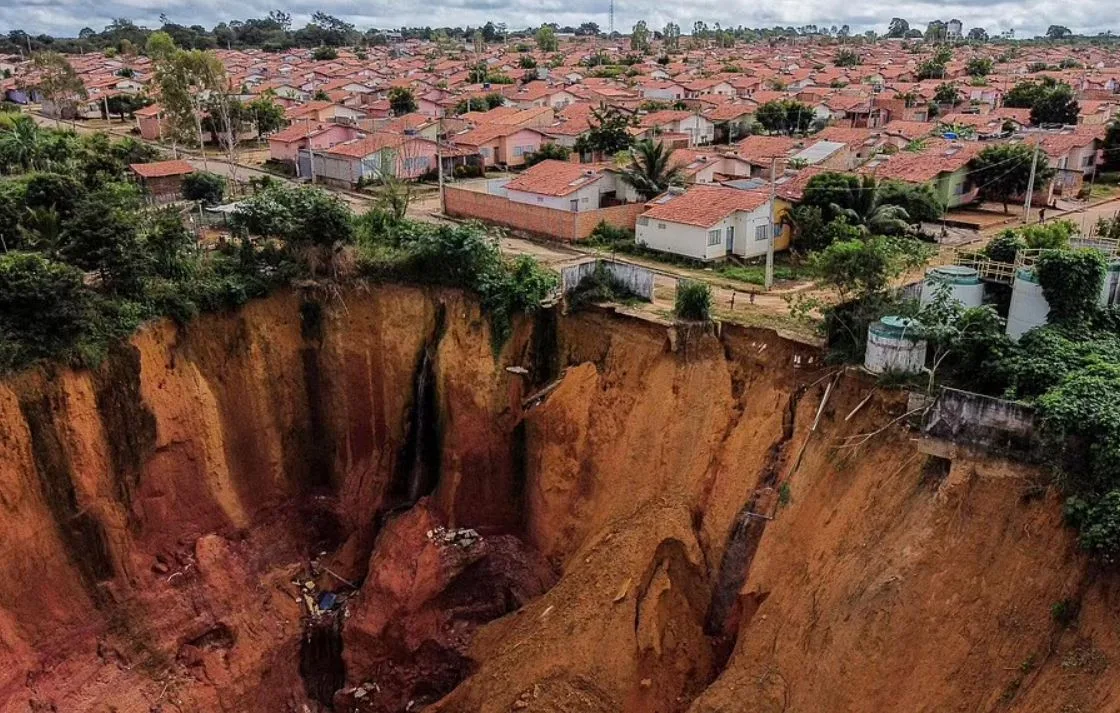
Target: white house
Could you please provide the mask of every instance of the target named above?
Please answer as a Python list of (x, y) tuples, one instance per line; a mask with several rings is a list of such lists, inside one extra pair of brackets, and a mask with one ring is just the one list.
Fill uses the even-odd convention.
[(651, 201), (649, 209), (637, 219), (636, 242), (646, 247), (703, 261), (719, 261), (731, 255), (747, 258), (766, 254), (771, 232), (778, 233), (780, 229), (773, 221), (772, 204), (766, 191), (703, 185), (693, 187), (684, 192), (675, 189)]

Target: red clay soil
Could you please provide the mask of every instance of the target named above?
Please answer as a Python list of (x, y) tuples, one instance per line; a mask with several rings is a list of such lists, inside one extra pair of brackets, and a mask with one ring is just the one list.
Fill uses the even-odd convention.
[[(318, 711), (325, 696), (337, 711), (540, 712), (1017, 711), (1040, 713), (1119, 710), (1115, 576), (1084, 561), (1061, 520), (1060, 499), (1031, 468), (960, 451), (950, 462), (924, 455), (902, 421), (904, 398), (821, 363), (816, 351), (761, 330), (688, 331), (593, 311), (560, 318), (555, 336), (524, 320), (497, 354), (477, 304), (456, 292), (386, 287), (349, 295), (315, 323), (295, 293), (253, 302), (236, 314), (201, 318), (184, 329), (154, 324), (92, 373), (43, 368), (0, 383), (0, 712)], [(439, 482), (417, 504), (401, 500), (418, 366), (431, 348), (438, 424)], [(311, 626), (305, 602), (306, 583), (342, 594), (343, 605)], [(548, 383), (552, 350), (564, 372), (546, 398), (524, 411), (521, 399)], [(1071, 624), (1051, 617), (1053, 605), (1066, 600), (1080, 612)]]

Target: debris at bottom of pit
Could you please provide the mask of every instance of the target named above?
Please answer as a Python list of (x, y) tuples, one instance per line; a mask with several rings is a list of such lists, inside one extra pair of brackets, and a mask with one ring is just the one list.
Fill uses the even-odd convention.
[(429, 541), (441, 545), (468, 548), (481, 540), (481, 536), (476, 530), (468, 528), (453, 529), (441, 525), (427, 531), (426, 536)]

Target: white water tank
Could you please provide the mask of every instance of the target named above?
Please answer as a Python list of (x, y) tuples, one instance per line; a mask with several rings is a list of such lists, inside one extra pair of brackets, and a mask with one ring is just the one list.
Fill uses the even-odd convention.
[(864, 366), (870, 373), (879, 374), (890, 372), (911, 374), (920, 372), (925, 364), (927, 344), (925, 340), (918, 337), (918, 323), (908, 318), (893, 316), (885, 316), (869, 327)]
[(1109, 265), (1103, 285), (1100, 300), (1101, 306), (1106, 307), (1120, 303), (1120, 263), (1113, 263)]
[(927, 272), (921, 288), (920, 304), (923, 308), (934, 300), (941, 285), (947, 285), (949, 290), (949, 300), (959, 302), (964, 308), (979, 307), (983, 302), (984, 286), (976, 269), (963, 266), (953, 266), (948, 265), (930, 268)]
[(1046, 324), (1050, 309), (1034, 271), (1028, 268), (1020, 268), (1016, 273), (1012, 288), (1012, 295), (1007, 320), (1006, 332), (1012, 340), (1017, 341), (1025, 333), (1031, 329)]

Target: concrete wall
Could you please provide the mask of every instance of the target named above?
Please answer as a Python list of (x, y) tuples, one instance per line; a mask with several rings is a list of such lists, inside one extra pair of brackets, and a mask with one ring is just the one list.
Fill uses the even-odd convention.
[(955, 389), (942, 388), (933, 406), (927, 413), (923, 421), (922, 430), (926, 436), (975, 445), (994, 450), (1021, 453), (1030, 453), (1034, 447), (1035, 417), (1033, 409), (1022, 404)]
[(475, 219), (500, 225), (513, 229), (565, 241), (585, 240), (601, 221), (617, 227), (633, 230), (637, 216), (645, 210), (644, 204), (636, 203), (576, 213), (533, 205), (513, 202), (507, 198), (467, 189), (447, 187), (445, 191), (446, 212), (452, 216)]
[(597, 266), (601, 265), (608, 270), (614, 278), (625, 284), (628, 290), (635, 295), (647, 301), (653, 301), (654, 273), (646, 268), (630, 264), (608, 260), (592, 260), (575, 265), (563, 268), (561, 272), (563, 294), (567, 295), (579, 285), (582, 280), (595, 272)]

